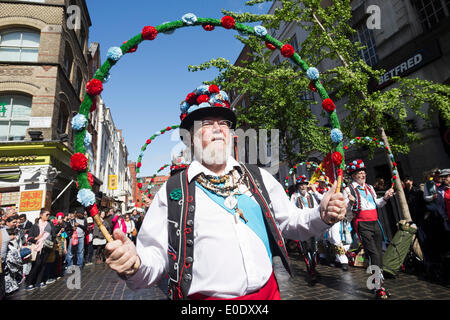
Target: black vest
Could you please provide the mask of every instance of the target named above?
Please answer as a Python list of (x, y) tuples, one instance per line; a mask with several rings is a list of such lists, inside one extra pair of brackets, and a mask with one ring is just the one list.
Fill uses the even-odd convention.
[[(166, 185), (167, 191), (168, 215), (168, 251), (169, 269), (168, 294), (170, 299), (187, 299), (187, 297), (192, 280), (194, 257), (194, 231), (195, 205), (195, 178), (188, 184), (188, 170), (183, 170), (170, 177)], [(250, 179), (250, 191), (261, 208), (268, 233), (272, 255), (280, 257), (286, 270), (291, 274), (288, 256), (286, 249), (284, 240), (274, 218), (273, 209), (268, 193), (262, 182), (262, 177), (259, 168), (255, 165), (246, 165), (240, 164)], [(177, 189), (181, 190), (181, 198), (173, 196), (172, 192)]]

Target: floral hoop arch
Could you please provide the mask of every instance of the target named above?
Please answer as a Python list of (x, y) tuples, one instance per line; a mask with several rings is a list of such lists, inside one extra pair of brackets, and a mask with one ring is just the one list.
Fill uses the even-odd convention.
[[(145, 26), (140, 33), (125, 42), (119, 47), (113, 47), (108, 50), (107, 59), (93, 77), (86, 85), (86, 93), (79, 109), (79, 114), (72, 119), (72, 126), (75, 132), (74, 147), (75, 152), (71, 159), (71, 168), (77, 172), (77, 180), (80, 188), (76, 198), (90, 213), (94, 217), (98, 214), (98, 210), (95, 197), (87, 177), (88, 170), (85, 140), (87, 133), (86, 129), (89, 115), (96, 107), (96, 96), (100, 95), (103, 90), (103, 83), (108, 80), (111, 68), (119, 61), (122, 56), (136, 51), (139, 44), (145, 40), (154, 40), (159, 33), (171, 33), (176, 29), (185, 27), (202, 26), (205, 31), (212, 31), (216, 26), (231, 30), (237, 30), (238, 32), (259, 37), (266, 45), (269, 50), (279, 49), (283, 56), (290, 59), (303, 70), (310, 81), (310, 89), (317, 92), (322, 100), (322, 107), (328, 114), (334, 132), (340, 132), (340, 125), (334, 103), (321, 83), (319, 71), (315, 68), (310, 66), (298, 55), (290, 44), (283, 43), (271, 36), (263, 25), (252, 27), (236, 22), (232, 16), (224, 16), (220, 19), (196, 17), (193, 13), (187, 13), (179, 20), (164, 23), (157, 26)], [(342, 138), (342, 132), (339, 140), (333, 140), (333, 149), (344, 157)], [(337, 166), (339, 178), (342, 178), (345, 162), (343, 161)]]
[[(146, 140), (145, 144), (141, 147), (141, 151), (138, 157), (136, 167), (136, 172), (138, 176), (137, 179), (138, 184), (137, 185), (139, 189), (142, 189), (142, 183), (144, 182), (141, 177), (139, 177), (140, 173), (140, 169), (142, 166), (142, 159), (147, 148), (156, 138), (158, 136), (162, 135), (166, 132), (179, 128), (179, 125), (172, 125), (158, 131), (154, 134), (148, 139)], [(161, 168), (153, 177), (158, 173), (168, 166), (170, 165), (166, 165), (162, 167)]]
[(313, 173), (317, 173), (318, 171), (325, 177), (327, 186), (329, 186), (328, 178), (325, 173), (320, 167), (317, 163), (313, 162), (302, 162), (295, 164), (289, 171), (289, 172), (284, 181), (284, 184), (286, 188), (285, 191), (288, 194), (289, 181), (294, 172), (298, 167), (302, 166), (311, 167), (315, 168), (315, 172)]
[(391, 175), (391, 188), (395, 187), (394, 186), (395, 181), (397, 178), (398, 173), (398, 169), (397, 164), (394, 158), (394, 156), (388, 146), (387, 146), (379, 139), (371, 137), (365, 136), (367, 137), (356, 137), (349, 141), (348, 145), (344, 145), (343, 149), (346, 151), (351, 147), (355, 145), (357, 145), (370, 146), (384, 149), (387, 153), (393, 164)]

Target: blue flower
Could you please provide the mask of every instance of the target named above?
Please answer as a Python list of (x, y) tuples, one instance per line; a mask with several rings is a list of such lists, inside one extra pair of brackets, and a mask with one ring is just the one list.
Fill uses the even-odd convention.
[(181, 113), (186, 113), (186, 112), (189, 108), (189, 104), (185, 101), (181, 103), (180, 108)]
[(380, 142), (378, 143), (382, 146), (384, 146), (384, 142)]
[(191, 13), (188, 13), (182, 16), (182, 20), (185, 24), (189, 25), (193, 25), (197, 20), (197, 18), (195, 14)]
[(254, 29), (255, 33), (259, 36), (263, 37), (267, 35), (267, 33), (268, 33), (266, 28), (262, 26), (258, 25), (259, 26), (255, 26)]
[(356, 169), (356, 166), (352, 165), (351, 167), (352, 169)]
[(221, 96), (222, 94), (223, 99), (229, 102), (229, 98), (226, 92), (222, 91), (220, 91)]
[(205, 102), (201, 103), (198, 107), (200, 108), (198, 109), (203, 108), (211, 107), (211, 106), (208, 102)]
[(91, 144), (92, 140), (92, 135), (88, 132), (86, 130), (86, 134), (84, 140), (84, 145), (87, 147)]
[(205, 85), (202, 85), (196, 88), (196, 93), (199, 94), (209, 94), (209, 86)]
[(107, 58), (114, 61), (118, 61), (123, 55), (123, 53), (120, 47), (112, 47), (108, 50), (107, 54)]
[(355, 142), (356, 141), (352, 140), (350, 142), (351, 145), (355, 144)]
[(320, 73), (319, 73), (318, 69), (314, 68), (315, 67), (311, 67), (307, 70), (306, 74), (309, 80), (314, 81), (319, 79), (319, 77)]
[(83, 205), (84, 207), (88, 207), (93, 205), (94, 203), (95, 205), (96, 199), (95, 195), (91, 190), (87, 189), (80, 189), (77, 195), (77, 201)]
[(81, 114), (77, 114), (77, 115), (73, 117), (71, 122), (72, 124), (72, 128), (77, 131), (79, 131), (85, 128), (88, 122), (85, 116)]
[(371, 139), (372, 138), (368, 137), (363, 138), (368, 141), (371, 141)]
[(331, 130), (331, 138), (334, 143), (338, 143), (342, 141), (343, 137), (342, 131), (336, 128)]
[(393, 170), (393, 174), (396, 175), (397, 175), (398, 171), (397, 170)]
[(193, 105), (188, 109), (188, 113), (191, 113), (196, 110), (200, 108), (199, 107), (198, 105)]

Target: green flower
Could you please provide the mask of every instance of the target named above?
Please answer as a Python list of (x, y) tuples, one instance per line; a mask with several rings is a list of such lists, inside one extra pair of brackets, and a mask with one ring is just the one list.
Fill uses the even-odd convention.
[(181, 189), (177, 189), (179, 188), (175, 189), (169, 194), (169, 195), (171, 199), (176, 201), (180, 200), (182, 196), (182, 192)]

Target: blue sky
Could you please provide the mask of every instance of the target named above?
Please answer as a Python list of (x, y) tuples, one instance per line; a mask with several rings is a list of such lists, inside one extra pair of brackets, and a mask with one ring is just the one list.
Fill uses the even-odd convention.
[[(159, 34), (155, 40), (142, 42), (135, 53), (125, 55), (111, 70), (111, 78), (104, 86), (102, 97), (106, 105), (111, 108), (113, 119), (117, 127), (122, 130), (129, 153), (129, 160), (136, 161), (142, 147), (146, 140), (156, 132), (168, 126), (179, 124), (179, 105), (185, 96), (204, 81), (210, 81), (218, 74), (217, 70), (188, 72), (187, 65), (197, 65), (214, 58), (222, 57), (234, 64), (244, 45), (234, 37), (238, 31), (216, 27), (212, 32), (207, 32), (200, 26), (178, 29), (172, 35)], [(178, 0), (150, 1), (138, 0), (116, 1), (86, 0), (92, 22), (89, 38), (89, 42), (99, 42), (102, 64), (106, 59), (106, 53), (110, 47), (120, 45), (140, 32), (145, 25), (156, 26), (164, 22), (178, 20), (186, 13), (194, 13), (197, 17), (214, 18), (222, 18), (222, 9), (240, 12), (267, 13), (271, 3), (254, 6), (245, 6), (245, 0)], [(182, 144), (178, 137), (178, 129), (160, 136), (146, 149), (142, 163), (141, 176), (152, 176), (162, 165), (170, 163), (170, 154), (173, 148), (179, 149)]]

